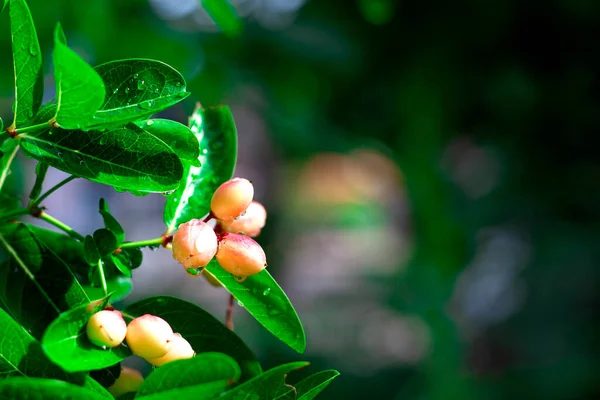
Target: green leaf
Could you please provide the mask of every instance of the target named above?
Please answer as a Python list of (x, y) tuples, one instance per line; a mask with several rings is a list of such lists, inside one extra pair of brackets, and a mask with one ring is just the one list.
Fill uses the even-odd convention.
[(5, 258), (0, 264), (0, 298), (9, 312), (28, 330), (36, 337), (41, 337), (47, 325), (61, 312), (89, 301), (84, 291), (69, 266), (46, 245), (42, 238), (36, 238), (33, 232), (26, 224), (20, 223), (5, 225), (0, 233), (0, 259)]
[(189, 94), (186, 90), (186, 83), (183, 77), (178, 71), (166, 64), (159, 61), (147, 59), (126, 59), (105, 63), (94, 68), (104, 81), (106, 88), (106, 101), (94, 116), (92, 123), (96, 125), (111, 125), (120, 124), (130, 121), (144, 119), (185, 99)]
[(40, 196), (42, 189), (43, 184), (49, 167), (46, 163), (38, 162), (36, 169), (36, 179), (33, 187), (30, 193), (29, 197), (32, 201), (36, 199)]
[(209, 213), (211, 199), (214, 192), (221, 184), (232, 177), (237, 157), (237, 133), (232, 114), (229, 108), (225, 106), (202, 109), (198, 107), (190, 119), (191, 130), (195, 133), (200, 145), (200, 155), (198, 159), (201, 164), (200, 168), (186, 163), (180, 186), (174, 193), (167, 197), (164, 213), (164, 221), (167, 226), (167, 233), (171, 233), (181, 224), (195, 218), (199, 218)]
[(120, 255), (116, 255), (112, 254), (110, 256), (106, 258), (106, 262), (107, 262), (111, 263), (114, 268), (118, 269), (121, 273), (127, 277), (131, 278), (132, 276), (131, 270), (129, 268), (120, 258)]
[(0, 13), (4, 11), (4, 9), (8, 3), (10, 1), (8, 0), (3, 0), (3, 5), (1, 11), (0, 9)]
[(84, 257), (87, 263), (92, 266), (96, 266), (99, 262), (101, 257), (97, 246), (95, 241), (93, 237), (89, 235), (87, 235), (84, 240)]
[(9, 12), (10, 16), (14, 67), (15, 73), (15, 89), (14, 118), (12, 128), (19, 127), (31, 119), (37, 112), (42, 102), (43, 90), (43, 70), (42, 57), (34, 23), (29, 9), (25, 0), (10, 0)]
[(228, 0), (202, 0), (202, 5), (205, 10), (221, 30), (222, 31), (230, 36), (236, 36), (240, 34), (242, 30), (242, 25), (239, 17), (235, 9)]
[(280, 394), (282, 389), (285, 385), (285, 378), (287, 374), (294, 370), (300, 369), (310, 364), (306, 362), (293, 362), (273, 368), (227, 392), (220, 396), (218, 400), (239, 399), (274, 399)]
[(148, 298), (127, 306), (123, 311), (129, 315), (138, 316), (145, 314), (157, 315), (166, 320), (171, 326), (174, 332), (180, 333), (191, 345), (198, 354), (206, 352), (219, 352), (230, 356), (240, 365), (242, 372), (242, 381), (259, 374), (262, 370), (254, 354), (237, 335), (206, 311), (193, 304), (174, 297), (161, 296)]
[(115, 236), (118, 244), (122, 243), (125, 237), (125, 233), (124, 230), (118, 221), (112, 215), (105, 200), (100, 198), (100, 207), (99, 212), (103, 218), (105, 227), (112, 232)]
[(86, 374), (82, 374), (85, 376), (85, 380), (82, 385), (83, 387), (100, 395), (107, 400), (113, 400), (114, 398), (110, 392), (106, 389), (98, 382), (88, 375)]
[(129, 269), (134, 269), (138, 268), (141, 264), (143, 260), (143, 254), (140, 248), (124, 248), (118, 256), (121, 260), (127, 264)]
[(274, 400), (312, 400), (330, 384), (333, 379), (340, 375), (338, 371), (334, 370), (328, 370), (324, 371), (321, 371), (306, 378), (294, 385), (295, 391), (285, 386), (283, 389), (284, 394), (279, 396)]
[(200, 152), (198, 140), (193, 132), (186, 126), (180, 123), (174, 121), (163, 119), (151, 119), (146, 121), (138, 121), (136, 124), (163, 141), (171, 148), (173, 152), (177, 154), (182, 162), (186, 162), (199, 167), (200, 163), (198, 159)]
[(1, 191), (10, 172), (10, 168), (13, 161), (20, 147), (18, 141), (13, 139), (6, 139), (0, 147), (1, 152), (2, 152), (0, 160), (0, 189)]
[(0, 223), (3, 220), (8, 220), (12, 219), (11, 217), (5, 218), (1, 216), (6, 215), (15, 210), (20, 208), (20, 198), (15, 196), (11, 196), (4, 193), (0, 193)]
[(56, 121), (63, 129), (77, 129), (86, 127), (91, 119), (104, 102), (105, 94), (104, 84), (99, 74), (71, 49), (67, 47), (62, 27), (57, 23), (54, 37), (55, 47), (53, 53), (54, 74), (56, 86), (57, 102)]
[(47, 356), (55, 363), (68, 372), (90, 371), (109, 367), (119, 362), (131, 354), (130, 350), (123, 345), (114, 348), (104, 349), (94, 345), (88, 340), (85, 327), (90, 317), (102, 308), (102, 306), (91, 308), (88, 304), (72, 309), (62, 314), (50, 324), (42, 339), (42, 346)]
[[(110, 279), (107, 279), (107, 290), (110, 295), (111, 301), (116, 302), (125, 298), (133, 290), (133, 284), (131, 279), (123, 276), (116, 276)], [(102, 288), (89, 285), (83, 285), (83, 287), (90, 300), (96, 300), (104, 297), (104, 292)]]
[(219, 398), (218, 395), (222, 393), (228, 387), (228, 382), (224, 380), (216, 381), (199, 384), (178, 389), (171, 390), (141, 397), (136, 396), (135, 399), (146, 400), (179, 400), (183, 399), (206, 400)]
[(266, 269), (255, 275), (247, 277), (243, 282), (238, 282), (232, 275), (221, 268), (217, 261), (214, 259), (208, 264), (207, 269), (248, 311), (252, 315), (268, 330), (298, 353), (302, 353), (306, 346), (306, 337), (301, 323), (292, 305), (284, 292)]
[(218, 353), (202, 353), (190, 359), (180, 360), (168, 363), (154, 370), (144, 381), (137, 391), (137, 396), (143, 396), (161, 392), (165, 392), (186, 387), (191, 387), (202, 384), (217, 381), (225, 382), (220, 391), (224, 390), (227, 386), (228, 381), (232, 383), (236, 381), (240, 378), (241, 374), (240, 368), (232, 358), (224, 354)]
[(110, 254), (118, 247), (117, 243), (117, 239), (114, 233), (107, 229), (102, 228), (95, 231), (93, 235), (94, 240), (98, 249), (101, 258)]
[[(2, 119), (0, 116), (0, 132), (4, 132), (4, 124)], [(8, 0), (4, 0), (6, 1)], [(1, 153), (0, 155), (1, 157)]]
[(23, 148), (28, 155), (63, 171), (100, 183), (132, 191), (157, 192), (165, 192), (178, 188), (184, 169), (179, 159), (164, 142), (132, 123), (109, 131), (68, 131), (54, 128), (42, 132), (22, 135), (21, 143)]
[(73, 400), (79, 400), (83, 399), (90, 400), (104, 400), (107, 398), (92, 390), (57, 380), (50, 379), (30, 378), (17, 377), (0, 381), (0, 398), (4, 399), (19, 400), (45, 400), (50, 399)]

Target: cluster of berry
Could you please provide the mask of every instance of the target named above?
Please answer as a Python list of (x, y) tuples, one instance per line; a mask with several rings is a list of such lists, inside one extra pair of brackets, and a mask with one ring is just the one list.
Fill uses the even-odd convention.
[[(119, 346), (125, 341), (133, 354), (142, 357), (154, 366), (161, 366), (170, 361), (191, 358), (196, 354), (189, 343), (179, 333), (174, 333), (170, 325), (163, 319), (154, 315), (146, 314), (134, 319), (127, 325), (120, 312), (109, 307), (94, 314), (88, 321), (86, 328), (87, 337), (94, 345), (105, 348), (111, 348)], [(132, 390), (131, 385), (138, 381), (137, 387), (143, 379), (136, 370), (127, 369), (126, 373), (108, 390), (112, 392), (121, 392), (124, 388), (120, 387), (125, 385), (128, 391)]]
[(173, 238), (172, 246), (174, 258), (182, 264), (188, 272), (192, 270), (196, 276), (215, 256), (220, 266), (239, 280), (242, 280), (261, 271), (267, 266), (265, 253), (262, 248), (252, 237), (258, 236), (266, 221), (266, 210), (259, 202), (253, 201), (254, 189), (251, 182), (243, 178), (233, 178), (220, 186), (213, 195), (211, 202), (211, 212), (210, 217), (217, 219), (217, 224), (214, 229), (207, 222), (195, 219), (180, 225)]

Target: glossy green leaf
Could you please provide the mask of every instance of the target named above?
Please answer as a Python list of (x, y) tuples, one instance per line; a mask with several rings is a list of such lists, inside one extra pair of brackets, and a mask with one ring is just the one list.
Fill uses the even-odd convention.
[(19, 400), (46, 400), (50, 399), (73, 400), (79, 400), (83, 399), (90, 400), (105, 400), (106, 397), (92, 390), (61, 381), (52, 379), (14, 377), (0, 382), (0, 398), (4, 399)]
[(186, 82), (180, 73), (168, 65), (159, 61), (147, 59), (128, 59), (109, 62), (94, 68), (103, 80), (106, 87), (106, 100), (100, 109), (94, 116), (92, 123), (96, 125), (113, 125), (130, 121), (144, 119), (185, 99), (189, 94), (186, 90)]
[(4, 186), (4, 184), (10, 172), (10, 168), (15, 157), (17, 153), (20, 148), (18, 140), (8, 139), (1, 143), (0, 149), (2, 153), (0, 159), (0, 191)]
[(61, 170), (96, 182), (121, 188), (127, 190), (137, 190), (147, 192), (164, 192), (178, 188), (184, 170), (179, 159), (165, 143), (133, 124), (128, 125), (108, 131), (69, 131), (53, 128), (42, 132), (22, 135), (22, 147), (28, 155)]
[(46, 327), (61, 312), (89, 301), (83, 289), (69, 266), (46, 245), (42, 238), (37, 238), (27, 224), (20, 223), (5, 225), (0, 233), (0, 258), (5, 257), (0, 266), (0, 298), (9, 312), (28, 330), (36, 337), (40, 338)]
[(283, 391), (285, 393), (277, 397), (273, 400), (312, 400), (326, 388), (331, 382), (335, 378), (340, 375), (338, 371), (334, 370), (325, 370), (312, 375), (293, 385), (295, 390), (284, 386)]
[(223, 285), (238, 301), (252, 315), (268, 330), (298, 353), (302, 353), (306, 346), (306, 337), (300, 319), (286, 295), (266, 269), (255, 275), (247, 277), (243, 282), (238, 282), (231, 274), (222, 269), (214, 258), (207, 266), (207, 270), (215, 276)]
[(220, 29), (223, 32), (231, 36), (239, 35), (242, 29), (242, 24), (238, 15), (235, 9), (232, 5), (229, 0), (202, 0), (202, 6)]
[(195, 133), (200, 145), (200, 168), (186, 163), (180, 187), (167, 198), (163, 217), (167, 228), (167, 233), (171, 233), (181, 224), (195, 218), (200, 218), (209, 213), (211, 199), (214, 192), (221, 184), (232, 177), (237, 157), (237, 133), (232, 114), (229, 108), (225, 106), (202, 109), (198, 107), (190, 119), (190, 129)]
[[(116, 302), (125, 298), (133, 290), (133, 284), (130, 278), (122, 276), (116, 276), (110, 279), (107, 279), (107, 290), (110, 295), (111, 302)], [(96, 300), (104, 297), (104, 290), (100, 287), (96, 287), (88, 284), (84, 284), (83, 288), (90, 300)]]
[(98, 382), (90, 376), (86, 374), (79, 374), (84, 376), (85, 380), (81, 386), (99, 395), (106, 400), (113, 400), (114, 398), (110, 392)]
[(228, 383), (225, 379), (220, 381), (215, 381), (171, 390), (144, 396), (140, 397), (135, 396), (135, 399), (146, 400), (180, 400), (184, 399), (203, 400), (207, 400), (214, 399), (227, 388)]
[(63, 129), (77, 129), (87, 127), (91, 119), (104, 102), (105, 94), (104, 84), (98, 73), (71, 49), (67, 47), (62, 28), (58, 23), (55, 29), (53, 59), (57, 101), (56, 121)]
[(35, 235), (38, 240), (42, 242), (56, 254), (61, 259), (69, 266), (72, 271), (81, 274), (88, 270), (88, 264), (84, 258), (84, 247), (83, 243), (70, 236), (33, 225), (26, 225)]
[(262, 369), (255, 356), (252, 352), (238, 336), (210, 314), (194, 304), (172, 297), (160, 296), (158, 297), (151, 297), (137, 302), (126, 307), (123, 311), (129, 315), (136, 316), (147, 314), (157, 315), (164, 319), (170, 324), (174, 331), (180, 333), (191, 345), (194, 350), (199, 354), (206, 352), (219, 352), (230, 356), (238, 363), (242, 371), (242, 381), (261, 373)]
[(95, 231), (93, 235), (94, 240), (98, 249), (98, 251), (101, 257), (107, 256), (113, 252), (117, 247), (117, 239), (114, 233), (104, 227)]
[(240, 368), (234, 360), (225, 354), (208, 352), (196, 355), (194, 358), (176, 361), (168, 363), (154, 370), (144, 381), (137, 391), (137, 396), (144, 396), (160, 392), (164, 392), (216, 381), (222, 381), (226, 383), (221, 389), (225, 389), (228, 381), (232, 383), (236, 381), (240, 378), (241, 374)]
[(37, 199), (40, 196), (44, 181), (49, 167), (46, 163), (38, 162), (36, 169), (36, 179), (29, 196), (30, 199), (33, 200)]
[(94, 266), (98, 265), (100, 258), (101, 257), (97, 246), (95, 241), (93, 237), (87, 234), (84, 241), (84, 257), (86, 261), (89, 265)]
[(90, 376), (102, 386), (105, 387), (109, 387), (114, 384), (116, 380), (120, 376), (121, 370), (121, 363), (117, 363), (113, 365), (102, 369), (90, 371)]
[(0, 8), (0, 13), (4, 11), (4, 9), (8, 3), (10, 1), (8, 0), (3, 0), (3, 4), (1, 10)]
[(111, 263), (113, 267), (120, 271), (121, 273), (127, 277), (131, 278), (132, 274), (130, 269), (126, 263), (121, 260), (120, 255), (116, 255), (112, 254), (108, 257), (106, 257), (105, 262), (110, 263)]
[(105, 200), (101, 198), (99, 212), (103, 219), (105, 227), (112, 232), (115, 236), (118, 244), (122, 243), (125, 237), (125, 232), (121, 225), (111, 213)]
[(196, 166), (200, 166), (200, 162), (198, 159), (200, 152), (198, 140), (190, 128), (178, 122), (164, 119), (149, 119), (151, 120), (135, 122), (138, 126), (165, 142), (179, 157), (182, 162), (186, 162)]
[(13, 128), (19, 127), (33, 117), (41, 105), (43, 93), (43, 70), (42, 57), (35, 27), (30, 11), (25, 0), (10, 0), (9, 12), (10, 16), (14, 67), (15, 73), (15, 95)]
[(257, 399), (274, 399), (280, 394), (285, 382), (286, 375), (292, 371), (305, 367), (310, 364), (306, 362), (293, 362), (273, 368), (229, 391), (220, 396), (218, 400)]
[(142, 263), (143, 259), (143, 254), (140, 248), (126, 248), (121, 250), (123, 251), (118, 255), (121, 260), (127, 265), (129, 269), (135, 269), (139, 267)]
[(0, 193), (0, 222), (4, 220), (9, 220), (14, 219), (10, 216), (6, 217), (3, 216), (9, 215), (13, 211), (20, 208), (20, 198), (15, 196), (8, 195), (4, 193)]
[(102, 308), (101, 306), (93, 308), (88, 304), (70, 310), (62, 314), (50, 324), (42, 339), (42, 346), (47, 356), (55, 363), (68, 372), (74, 372), (95, 370), (110, 367), (130, 355), (131, 351), (123, 345), (115, 348), (103, 349), (94, 345), (88, 340), (85, 330), (87, 322), (91, 316)]

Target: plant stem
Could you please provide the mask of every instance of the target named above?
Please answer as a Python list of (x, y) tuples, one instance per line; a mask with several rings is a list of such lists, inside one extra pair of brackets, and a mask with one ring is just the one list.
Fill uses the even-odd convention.
[(98, 269), (99, 269), (102, 286), (104, 292), (104, 296), (106, 296), (108, 295), (106, 279), (103, 266), (103, 262), (101, 259), (99, 260)]
[(142, 241), (123, 243), (120, 247), (121, 249), (126, 248), (131, 248), (144, 247), (151, 246), (162, 245), (165, 238), (163, 237), (158, 237), (160, 238), (156, 238)]
[(229, 329), (233, 331), (234, 327), (233, 326), (233, 317), (234, 301), (234, 297), (231, 293), (229, 296), (228, 306), (226, 312), (226, 325)]
[(39, 130), (40, 130), (44, 128), (48, 128), (51, 126), (47, 123), (49, 122), (44, 122), (44, 123), (33, 125), (27, 127), (15, 129), (14, 131), (17, 135), (18, 134)]
[(5, 182), (9, 172), (11, 163), (12, 163), (21, 145), (17, 145), (9, 156), (5, 167), (0, 175), (0, 190), (1, 190)]
[(84, 237), (80, 234), (67, 225), (53, 217), (43, 211), (40, 211), (39, 215), (33, 215), (66, 232), (68, 235), (77, 239), (80, 241), (84, 241)]
[(36, 200), (31, 203), (30, 202), (30, 206), (36, 207), (37, 206), (50, 195), (55, 191), (69, 182), (79, 177), (72, 175), (58, 183), (43, 194)]

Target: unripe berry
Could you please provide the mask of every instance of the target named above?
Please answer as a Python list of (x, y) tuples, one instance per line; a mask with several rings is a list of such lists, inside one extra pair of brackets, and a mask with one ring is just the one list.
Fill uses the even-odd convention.
[(134, 369), (122, 366), (120, 375), (114, 383), (108, 389), (109, 391), (115, 398), (129, 392), (136, 392), (140, 386), (144, 379), (140, 372)]
[(246, 179), (242, 178), (234, 178), (220, 185), (213, 195), (211, 202), (211, 212), (217, 219), (224, 220), (232, 220), (242, 214), (248, 207), (253, 199), (254, 191), (252, 183)]
[(146, 314), (136, 318), (130, 322), (127, 328), (126, 341), (131, 350), (134, 354), (147, 359), (161, 357), (165, 355), (170, 349), (173, 332), (169, 324), (161, 318), (153, 315)]
[(188, 341), (179, 334), (175, 333), (171, 339), (172, 343), (170, 350), (164, 356), (156, 358), (147, 359), (148, 362), (155, 366), (161, 366), (166, 363), (177, 360), (184, 359), (192, 358), (195, 354), (195, 353)]
[(242, 233), (250, 237), (255, 237), (259, 235), (266, 222), (267, 213), (264, 207), (258, 201), (252, 201), (245, 212), (237, 218), (229, 221), (220, 221), (220, 225), (225, 231), (233, 233)]
[(203, 267), (207, 265), (216, 253), (218, 245), (217, 238), (212, 227), (205, 222), (195, 219), (181, 225), (173, 237), (172, 245), (173, 257), (178, 261), (186, 268), (194, 268)]
[(127, 331), (127, 326), (119, 311), (111, 310), (103, 310), (94, 314), (88, 321), (86, 327), (86, 332), (89, 339), (94, 345), (102, 347), (116, 347), (120, 345), (125, 338)]
[(232, 233), (227, 233), (222, 236), (216, 256), (218, 262), (222, 268), (237, 277), (244, 277), (253, 275), (261, 271), (267, 266), (266, 261), (266, 256), (261, 246), (254, 240), (244, 235)]

